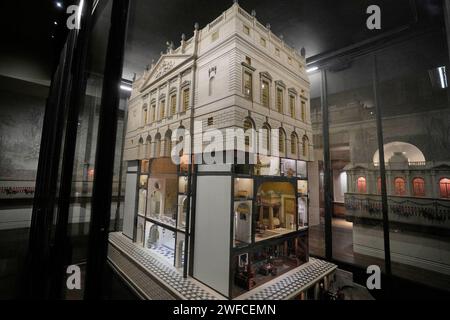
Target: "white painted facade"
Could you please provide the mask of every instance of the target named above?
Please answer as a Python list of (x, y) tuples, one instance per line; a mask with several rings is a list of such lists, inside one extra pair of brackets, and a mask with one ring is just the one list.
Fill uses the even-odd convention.
[[(133, 89), (128, 108), (128, 120), (124, 156), (126, 161), (162, 156), (165, 148), (164, 137), (181, 126), (189, 130), (192, 119), (202, 121), (204, 130), (212, 128), (222, 129), (231, 128), (242, 128), (246, 117), (252, 120), (256, 130), (260, 130), (266, 122), (273, 131), (282, 127), (286, 134), (286, 157), (304, 160), (312, 160), (312, 135), (309, 94), (310, 86), (305, 67), (305, 57), (289, 46), (236, 4), (234, 5), (211, 23), (202, 29), (196, 29), (191, 39), (181, 41), (181, 45), (175, 49), (169, 47), (167, 52), (138, 79), (133, 84)], [(246, 71), (252, 73), (252, 94), (248, 98), (244, 93), (244, 75)], [(269, 107), (263, 106), (261, 85), (264, 78), (269, 84)], [(282, 89), (283, 99), (283, 111), (278, 113), (276, 101), (277, 88)], [(291, 153), (291, 139), (295, 135), (297, 139), (296, 155)], [(295, 114), (293, 118), (290, 113), (290, 95), (295, 99)], [(183, 107), (184, 90), (189, 90), (189, 102), (187, 108)], [(176, 109), (173, 114), (170, 105), (171, 95), (176, 97)], [(162, 142), (159, 147), (159, 136)]]

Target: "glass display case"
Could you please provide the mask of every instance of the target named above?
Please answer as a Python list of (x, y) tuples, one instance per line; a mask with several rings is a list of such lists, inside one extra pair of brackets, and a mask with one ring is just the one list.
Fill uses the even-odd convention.
[(297, 191), (299, 195), (303, 196), (307, 196), (308, 194), (308, 182), (305, 180), (298, 180), (297, 183)]
[(251, 243), (251, 239), (252, 235), (251, 233), (252, 227), (252, 201), (235, 201), (234, 206), (234, 239), (233, 243), (234, 247), (238, 247), (247, 245)]
[(280, 174), (280, 158), (276, 157), (264, 156), (260, 155), (259, 157), (258, 155), (256, 162), (254, 166), (254, 174), (257, 176), (279, 176)]
[(296, 217), (295, 210), (296, 206), (294, 186), (289, 182), (263, 182), (258, 190), (257, 197), (256, 227), (255, 236), (255, 241), (260, 241), (279, 236), (296, 230)]
[(308, 177), (307, 166), (307, 162), (303, 161), (297, 161), (297, 177), (301, 179), (307, 179)]
[(299, 197), (298, 200), (298, 226), (299, 230), (304, 228), (308, 226), (308, 198), (306, 197)]
[(145, 225), (145, 238), (144, 247), (151, 250), (161, 258), (166, 260), (169, 263), (173, 265), (175, 260), (175, 232), (172, 231), (154, 223), (147, 221)]
[(295, 268), (308, 261), (307, 238), (303, 236), (295, 236), (287, 238), (279, 239), (269, 244), (258, 246), (244, 252), (240, 252), (233, 256), (232, 264), (233, 273), (232, 297), (235, 297), (264, 284), (281, 275)]
[(288, 178), (295, 177), (296, 175), (296, 161), (291, 159), (281, 159), (281, 176), (290, 177)]

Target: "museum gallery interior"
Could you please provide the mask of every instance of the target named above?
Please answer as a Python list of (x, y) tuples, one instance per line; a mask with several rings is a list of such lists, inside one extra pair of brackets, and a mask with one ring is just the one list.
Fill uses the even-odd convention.
[[(203, 300), (312, 300), (413, 298), (418, 289), (430, 298), (450, 296), (450, 117), (447, 75), (449, 17), (447, 1), (380, 1), (382, 29), (369, 28), (367, 4), (334, 3), (330, 9), (324, 1), (287, 1), (280, 3), (249, 1), (221, 1), (217, 3), (173, 0), (164, 5), (138, 0), (87, 0), (83, 1), (49, 1), (38, 9), (48, 26), (36, 29), (36, 41), (47, 38), (35, 55), (25, 54), (30, 33), (21, 29), (5, 38), (8, 49), (1, 53), (0, 182), (0, 298), (94, 299)], [(379, 290), (367, 287), (367, 268), (377, 267), (386, 286)], [(69, 266), (77, 266), (83, 281), (75, 291), (65, 285)]]

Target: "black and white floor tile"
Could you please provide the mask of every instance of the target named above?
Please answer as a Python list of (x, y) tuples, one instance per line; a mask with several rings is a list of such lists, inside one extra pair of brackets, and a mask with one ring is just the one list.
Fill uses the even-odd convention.
[(174, 262), (175, 254), (174, 249), (172, 249), (162, 245), (153, 244), (146, 248), (155, 252), (159, 255), (160, 255), (164, 258), (170, 263), (172, 263)]
[(225, 298), (213, 292), (214, 291), (209, 292), (191, 279), (185, 279), (181, 273), (177, 269), (166, 262), (165, 259), (154, 254), (150, 251), (142, 247), (138, 246), (120, 233), (111, 233), (109, 239), (110, 243), (126, 254), (138, 263), (147, 269), (150, 274), (169, 287), (175, 293), (181, 297), (179, 298), (190, 300), (214, 300), (223, 299)]
[[(156, 254), (149, 250), (137, 245), (127, 238), (121, 233), (110, 233), (110, 243), (127, 255), (146, 269), (149, 273), (167, 286), (181, 298), (188, 300), (220, 300), (225, 298), (212, 290), (209, 290), (192, 279), (185, 279), (180, 271), (170, 264), (163, 257)], [(336, 270), (337, 266), (322, 260), (311, 258), (309, 262), (292, 271), (285, 274), (239, 297), (239, 299), (250, 300), (279, 300), (292, 298), (293, 295), (307, 288), (328, 274)]]
[(337, 266), (322, 260), (310, 258), (310, 261), (306, 264), (300, 267), (293, 273), (290, 272), (285, 275), (278, 278), (259, 288), (257, 288), (244, 297), (247, 300), (280, 300), (292, 298), (292, 296), (315, 283), (317, 281), (326, 275), (336, 270)]

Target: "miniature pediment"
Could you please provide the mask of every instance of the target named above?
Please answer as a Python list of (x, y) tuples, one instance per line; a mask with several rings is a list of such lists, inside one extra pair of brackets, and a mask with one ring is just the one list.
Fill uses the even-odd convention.
[(156, 64), (145, 77), (141, 89), (142, 90), (146, 88), (154, 82), (158, 80), (176, 68), (190, 59), (192, 57), (189, 55), (178, 55), (166, 54), (162, 56)]

